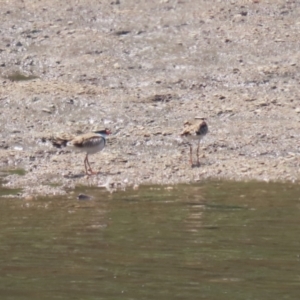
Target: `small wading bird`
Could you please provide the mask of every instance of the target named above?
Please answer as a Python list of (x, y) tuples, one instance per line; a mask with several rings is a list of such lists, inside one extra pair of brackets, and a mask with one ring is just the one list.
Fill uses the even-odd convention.
[(190, 162), (191, 166), (195, 166), (193, 165), (192, 152), (192, 141), (196, 140), (197, 142), (198, 140), (197, 153), (197, 166), (201, 165), (200, 164), (199, 159), (199, 148), (201, 139), (208, 133), (208, 128), (207, 123), (206, 123), (204, 118), (201, 118), (200, 121), (196, 121), (192, 122), (188, 121), (184, 123), (184, 129), (181, 134), (181, 136), (186, 142), (189, 146), (190, 148)]
[(68, 147), (70, 146), (78, 150), (86, 153), (84, 161), (85, 170), (87, 175), (97, 174), (97, 172), (94, 172), (91, 167), (88, 159), (88, 155), (96, 153), (104, 149), (106, 142), (106, 136), (112, 133), (109, 129), (103, 129), (105, 130), (95, 131), (77, 136), (63, 135), (52, 139), (52, 143), (55, 147), (60, 148), (67, 146)]

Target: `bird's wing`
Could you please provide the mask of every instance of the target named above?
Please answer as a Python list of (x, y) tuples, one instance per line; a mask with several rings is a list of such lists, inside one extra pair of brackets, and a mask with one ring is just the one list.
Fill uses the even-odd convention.
[(76, 137), (70, 142), (76, 147), (92, 147), (99, 144), (104, 143), (105, 146), (105, 138), (104, 138), (98, 134), (92, 133), (88, 133)]
[(181, 133), (180, 135), (182, 136), (186, 136), (191, 134), (190, 128), (188, 128), (186, 127)]
[(181, 131), (181, 136), (187, 136), (192, 134), (196, 130), (198, 123), (193, 123), (189, 121), (186, 121), (184, 124), (184, 128), (182, 132)]
[(64, 133), (60, 133), (55, 135), (54, 135), (49, 138), (50, 141), (52, 142), (53, 146), (60, 148), (66, 146), (67, 142), (70, 141), (74, 138), (74, 135)]

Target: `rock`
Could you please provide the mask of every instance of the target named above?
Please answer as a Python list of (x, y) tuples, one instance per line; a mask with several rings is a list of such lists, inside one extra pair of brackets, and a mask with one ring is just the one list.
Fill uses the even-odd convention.
[(48, 114), (52, 114), (52, 110), (45, 108), (43, 109), (42, 110), (42, 111), (48, 113)]
[(53, 156), (49, 159), (53, 162), (58, 162), (59, 161), (59, 157), (56, 155)]
[(78, 200), (83, 201), (91, 200), (93, 197), (85, 194), (79, 194), (77, 197)]

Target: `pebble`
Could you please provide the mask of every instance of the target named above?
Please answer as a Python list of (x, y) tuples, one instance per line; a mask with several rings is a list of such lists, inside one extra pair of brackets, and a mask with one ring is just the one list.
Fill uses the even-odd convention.
[(53, 156), (49, 159), (53, 162), (58, 162), (59, 160), (58, 156), (56, 155)]
[(42, 108), (42, 111), (48, 113), (48, 114), (52, 114), (52, 111), (49, 109), (44, 108), (43, 110)]
[(79, 194), (77, 197), (78, 200), (85, 201), (90, 200), (94, 197), (84, 194)]

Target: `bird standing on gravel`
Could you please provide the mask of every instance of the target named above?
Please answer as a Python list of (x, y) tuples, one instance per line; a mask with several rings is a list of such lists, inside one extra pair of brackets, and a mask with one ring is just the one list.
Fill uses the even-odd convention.
[(198, 120), (193, 122), (187, 121), (184, 124), (184, 129), (180, 135), (183, 139), (184, 140), (186, 141), (190, 148), (190, 162), (191, 166), (195, 166), (193, 165), (192, 152), (192, 141), (196, 140), (197, 142), (198, 140), (197, 153), (197, 166), (201, 165), (200, 164), (199, 159), (199, 148), (201, 139), (208, 133), (208, 126), (204, 118), (201, 118), (199, 122)]
[(88, 155), (96, 153), (104, 149), (106, 143), (106, 139), (107, 135), (111, 134), (111, 132), (108, 128), (103, 130), (97, 131), (76, 136), (62, 135), (51, 140), (53, 145), (58, 148), (65, 147), (65, 146), (69, 147), (69, 146), (75, 149), (86, 153), (84, 161), (85, 170), (87, 175), (93, 175), (98, 173), (93, 171), (91, 167), (88, 159)]

